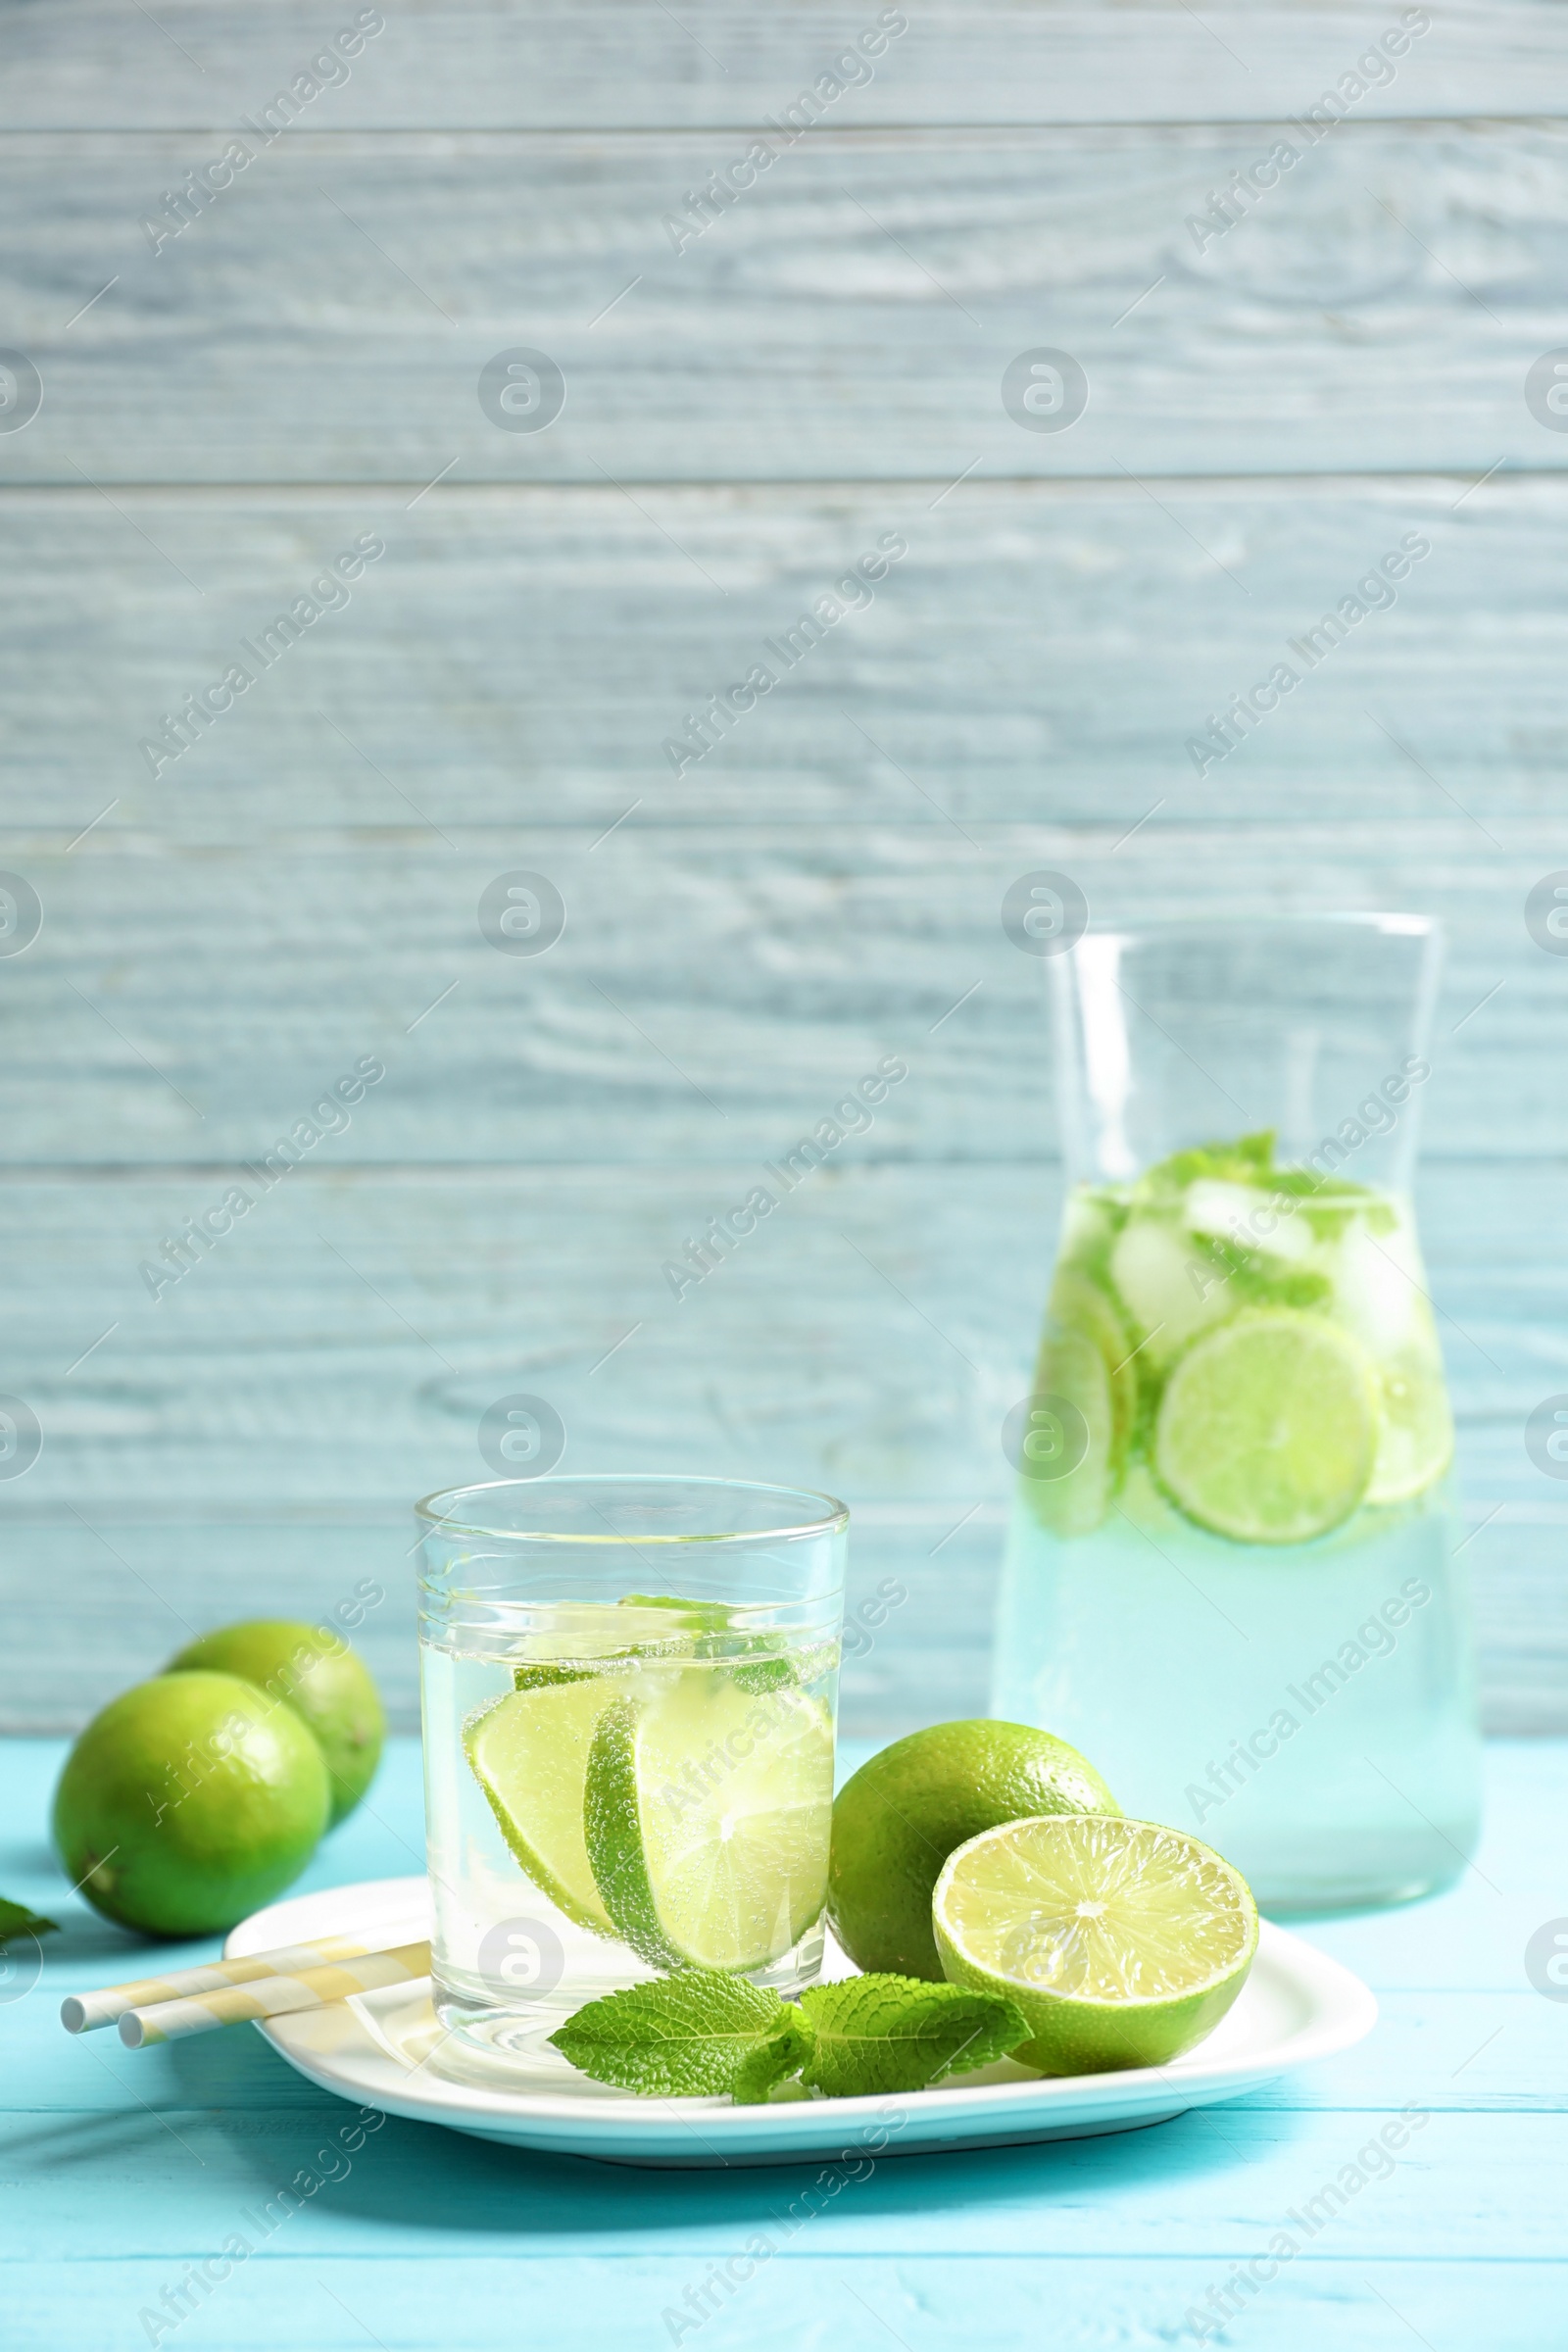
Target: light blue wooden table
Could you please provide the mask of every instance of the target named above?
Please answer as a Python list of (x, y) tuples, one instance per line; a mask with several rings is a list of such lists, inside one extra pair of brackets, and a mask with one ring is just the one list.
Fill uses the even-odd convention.
[[(1568, 2342), (1568, 2008), (1530, 1988), (1522, 1954), (1537, 1929), (1568, 1911), (1561, 1826), (1568, 1815), (1568, 1741), (1498, 1741), (1490, 1748), (1490, 1830), (1479, 1862), (1455, 1890), (1431, 1902), (1308, 1931), (1375, 1986), (1383, 2014), (1371, 2040), (1342, 2058), (1251, 2097), (1138, 2133), (1051, 2146), (883, 2161), (839, 2196), (738, 2298), (691, 2328), (685, 2295), (805, 2186), (804, 2171), (660, 2174), (534, 2157), (391, 2118), (348, 2162), (320, 2157), (355, 2112), (304, 2082), (249, 2028), (133, 2056), (107, 2034), (71, 2042), (56, 2022), (62, 1990), (133, 1974), (145, 1950), (62, 1894), (42, 1837), (61, 1742), (15, 1740), (0, 1752), (6, 1811), (0, 1886), (62, 1918), (38, 1983), (15, 1977), (0, 2014), (6, 2225), (0, 2246), (0, 2339), (20, 2352), (129, 2352), (154, 2340), (189, 2352), (639, 2352), (701, 2338), (703, 2352), (986, 2346), (988, 2352), (1179, 2345), (1199, 2340), (1187, 2319), (1329, 2185), (1341, 2186), (1308, 2249), (1250, 2297), (1219, 2342), (1300, 2352), (1544, 2352)], [(322, 1849), (304, 1886), (417, 1869), (422, 1836), (416, 1742), (398, 1741), (365, 1811)], [(303, 2171), (337, 2174), (171, 2328), (185, 2277)], [(1392, 2168), (1359, 2154), (1398, 2115), (1424, 2119)]]

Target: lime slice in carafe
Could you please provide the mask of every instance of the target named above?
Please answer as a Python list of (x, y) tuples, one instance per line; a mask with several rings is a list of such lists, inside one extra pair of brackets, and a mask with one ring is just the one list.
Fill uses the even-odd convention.
[(1452, 1417), (1440, 1363), (1401, 1355), (1380, 1365), (1383, 1433), (1366, 1499), (1373, 1503), (1393, 1503), (1411, 1499), (1436, 1482), (1447, 1468), (1452, 1456), (1454, 1438)]
[(1125, 1454), (1137, 1412), (1139, 1380), (1134, 1343), (1115, 1304), (1099, 1285), (1073, 1266), (1061, 1266), (1055, 1274), (1049, 1300), (1046, 1345), (1050, 1344), (1053, 1328), (1081, 1332), (1093, 1340), (1105, 1359), (1111, 1406), (1111, 1448), (1113, 1465), (1118, 1467)]
[(1328, 1532), (1350, 1516), (1367, 1493), (1383, 1430), (1376, 1370), (1354, 1341), (1321, 1316), (1291, 1310), (1251, 1309), (1194, 1342), (1170, 1373), (1155, 1424), (1154, 1464), (1158, 1478), (1179, 1508), (1201, 1525), (1236, 1542), (1274, 1544), (1299, 1543)]
[(1115, 1414), (1110, 1369), (1102, 1348), (1088, 1333), (1048, 1320), (1013, 1458), (1020, 1475), (1020, 1492), (1040, 1524), (1062, 1538), (1088, 1534), (1104, 1520), (1112, 1489)]
[(833, 1774), (833, 1733), (828, 1708), (797, 1688), (748, 1691), (730, 1673), (699, 1666), (678, 1673), (646, 1702), (624, 1693), (597, 1726), (588, 1766), (584, 1811), (587, 1851), (602, 1903), (619, 1936), (652, 1966), (670, 1969), (694, 1966), (734, 1972), (760, 1967), (791, 1950), (822, 1911), (826, 1892)]

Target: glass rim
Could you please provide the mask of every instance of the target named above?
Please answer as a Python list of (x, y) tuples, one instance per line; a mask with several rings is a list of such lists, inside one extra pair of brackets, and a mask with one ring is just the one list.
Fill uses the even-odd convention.
[(1220, 910), (1126, 921), (1089, 922), (1067, 953), (1072, 954), (1086, 940), (1140, 940), (1170, 933), (1240, 934), (1248, 931), (1263, 934), (1296, 926), (1312, 927), (1341, 926), (1362, 928), (1388, 936), (1431, 939), (1443, 936), (1443, 917), (1398, 909), (1366, 910), (1330, 908), (1243, 914)]
[[(766, 1542), (797, 1541), (840, 1532), (850, 1524), (850, 1507), (828, 1494), (759, 1481), (746, 1481), (702, 1474), (619, 1472), (546, 1474), (540, 1478), (479, 1482), (434, 1491), (415, 1502), (415, 1516), (427, 1532), (519, 1544), (559, 1544), (565, 1546), (646, 1546), (660, 1544), (671, 1547), (744, 1545)], [(479, 1496), (543, 1492), (571, 1487), (621, 1488), (631, 1486), (705, 1489), (716, 1494), (762, 1495), (819, 1506), (813, 1515), (752, 1530), (718, 1529), (711, 1533), (589, 1534), (577, 1531), (498, 1527), (481, 1523), (482, 1514), (460, 1519), (436, 1507)]]

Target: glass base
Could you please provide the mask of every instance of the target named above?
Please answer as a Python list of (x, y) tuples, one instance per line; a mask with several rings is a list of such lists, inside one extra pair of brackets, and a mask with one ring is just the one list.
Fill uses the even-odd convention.
[(1465, 1866), (1458, 1863), (1442, 1876), (1394, 1883), (1385, 1880), (1342, 1881), (1317, 1886), (1295, 1886), (1278, 1893), (1266, 1888), (1253, 1888), (1259, 1912), (1275, 1920), (1286, 1921), (1353, 1914), (1411, 1903), (1445, 1892), (1459, 1880)]
[[(432, 2000), (438, 2020), (461, 2049), (448, 2048), (449, 2059), (481, 2055), (490, 2065), (514, 2077), (525, 2076), (541, 2086), (566, 2084), (576, 2072), (549, 2040), (580, 2004), (535, 2004), (524, 2010), (506, 2010), (444, 1984), (439, 1975), (432, 1977)], [(438, 2053), (430, 2063), (439, 2072), (442, 2061)]]
[[(551, 2037), (580, 2007), (628, 1985), (657, 1981), (657, 1975), (621, 1947), (596, 1942), (594, 1949), (612, 1960), (621, 1951), (624, 1971), (597, 1973), (590, 1981), (555, 1985), (547, 1996), (498, 2003), (493, 1988), (435, 1956), (432, 1969), (432, 2001), (438, 2019), (460, 2050), (446, 2046), (454, 2059), (479, 2057), (514, 2081), (523, 2077), (539, 2087), (562, 2087), (584, 2079), (551, 2043)], [(818, 1981), (823, 1956), (825, 1928), (819, 1919), (790, 1951), (758, 1969), (744, 1972), (748, 1982), (790, 1995)], [(440, 2056), (432, 2056), (432, 2069), (441, 2072)]]

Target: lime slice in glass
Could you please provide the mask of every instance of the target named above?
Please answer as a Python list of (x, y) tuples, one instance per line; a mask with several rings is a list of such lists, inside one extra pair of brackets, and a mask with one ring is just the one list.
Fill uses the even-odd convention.
[(729, 1672), (699, 1668), (677, 1673), (647, 1704), (623, 1694), (597, 1727), (588, 1766), (584, 1811), (587, 1851), (603, 1905), (619, 1936), (651, 1965), (667, 1969), (695, 1966), (733, 1972), (759, 1968), (791, 1949), (821, 1913), (826, 1893), (833, 1774), (833, 1723), (824, 1704), (796, 1688), (747, 1691)]
[(1010, 1997), (1028, 2017), (1033, 2036), (1012, 2055), (1052, 2076), (1161, 2065), (1203, 2038), (1227, 2012), (1244, 1984), (1257, 1947), (1257, 1913), (1246, 1881), (1206, 1845), (1181, 1833), (1150, 1823), (1103, 1816), (1061, 1815), (1014, 1821), (979, 1834), (950, 1855), (933, 1891), (933, 1923), (945, 1975), (952, 1982)]
[(729, 1670), (741, 1688), (758, 1692), (797, 1681), (795, 1665), (777, 1650), (778, 1635), (746, 1631), (747, 1612), (721, 1604), (684, 1599), (679, 1596), (629, 1594), (617, 1604), (620, 1608), (660, 1612), (681, 1630), (676, 1642), (662, 1645), (644, 1644), (632, 1654), (666, 1654), (734, 1660)]
[(1098, 1343), (1085, 1332), (1048, 1321), (1014, 1459), (1020, 1474), (1020, 1491), (1041, 1525), (1065, 1539), (1089, 1534), (1104, 1520), (1112, 1488), (1115, 1420), (1109, 1367)]
[(597, 1669), (586, 1667), (570, 1667), (555, 1663), (515, 1665), (513, 1670), (514, 1688), (519, 1691), (533, 1689), (595, 1680)]
[(1452, 1417), (1440, 1362), (1402, 1355), (1380, 1365), (1383, 1431), (1366, 1498), (1371, 1503), (1393, 1503), (1411, 1499), (1436, 1482), (1447, 1468), (1452, 1457), (1454, 1439)]
[(1154, 1466), (1162, 1484), (1183, 1512), (1206, 1528), (1240, 1543), (1296, 1544), (1326, 1533), (1347, 1519), (1366, 1494), (1381, 1436), (1381, 1413), (1375, 1370), (1354, 1341), (1322, 1317), (1293, 1310), (1250, 1310), (1194, 1343), (1173, 1368), (1163, 1395), (1154, 1432)]
[(523, 1686), (496, 1702), (466, 1725), (464, 1738), (468, 1760), (512, 1852), (527, 1876), (574, 1924), (607, 1936), (615, 1933), (595, 1885), (584, 1837), (584, 1791), (591, 1746), (603, 1715), (627, 1691), (627, 1678), (607, 1673)]

